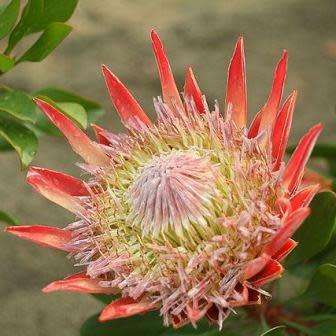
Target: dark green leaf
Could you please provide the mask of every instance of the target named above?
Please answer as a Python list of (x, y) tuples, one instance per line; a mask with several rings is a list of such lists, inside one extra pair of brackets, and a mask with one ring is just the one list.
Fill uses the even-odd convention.
[(14, 150), (14, 148), (6, 141), (1, 138), (0, 139), (0, 151), (5, 151), (5, 152)]
[[(281, 278), (277, 281), (276, 285), (276, 289), (277, 297), (278, 301), (282, 303), (286, 303), (292, 299), (296, 304), (299, 304), (297, 297), (301, 296), (304, 293), (308, 286), (316, 268), (315, 264), (311, 263), (303, 263), (288, 269)], [(305, 306), (308, 305), (304, 302)]]
[(10, 225), (18, 225), (19, 222), (18, 219), (10, 215), (5, 212), (0, 210), (0, 221)]
[(336, 210), (336, 198), (335, 193), (326, 191), (316, 195), (311, 204), (312, 213), (302, 225), (293, 238), (299, 242), (299, 244), (287, 261), (289, 265), (293, 265), (308, 259), (320, 252), (326, 247), (332, 235), (335, 226)]
[(85, 97), (80, 96), (74, 93), (56, 88), (50, 87), (34, 92), (34, 95), (38, 96), (38, 95), (50, 97), (49, 98), (56, 102), (73, 102), (79, 104), (84, 107), (87, 112), (88, 123), (91, 123), (95, 121), (104, 114), (102, 107), (97, 103)]
[(8, 91), (0, 96), (0, 110), (10, 114), (16, 118), (24, 121), (35, 122), (37, 118), (37, 111), (36, 107), (31, 98), (31, 97), (22, 91), (16, 90), (18, 91)]
[(317, 269), (311, 281), (309, 286), (304, 295), (305, 297), (310, 298), (318, 302), (335, 307), (336, 307), (336, 266), (331, 264), (324, 264)]
[(303, 320), (306, 321), (311, 321), (318, 322), (329, 321), (331, 320), (336, 321), (336, 314), (314, 314), (316, 315), (309, 316), (305, 316)]
[(14, 59), (8, 56), (1, 54), (0, 55), (0, 72), (4, 73), (8, 71), (13, 68), (15, 63)]
[(238, 336), (241, 334), (228, 329), (229, 325), (225, 325), (222, 331), (218, 331), (218, 327), (209, 325), (209, 323), (204, 319), (197, 323), (197, 330), (191, 324), (176, 330), (171, 327), (168, 328), (163, 326), (162, 316), (161, 318), (158, 312), (151, 312), (144, 315), (139, 315), (125, 319), (119, 319), (103, 323), (98, 322), (98, 315), (95, 315), (88, 319), (83, 325), (80, 330), (80, 336), (105, 336), (109, 335), (118, 336), (130, 335), (145, 336), (194, 336)]
[(111, 295), (99, 294), (92, 294), (93, 297), (104, 304), (108, 304), (112, 302), (115, 298), (115, 297)]
[(72, 27), (66, 24), (56, 22), (49, 25), (38, 39), (21, 57), (16, 63), (27, 61), (34, 62), (38, 62), (42, 60), (50, 54), (66, 37), (72, 29)]
[(162, 319), (158, 313), (153, 312), (142, 316), (139, 315), (125, 319), (119, 319), (108, 322), (102, 323), (98, 322), (98, 315), (95, 315), (88, 319), (82, 326), (80, 330), (80, 336), (103, 336), (110, 335), (117, 336), (134, 335), (141, 336), (160, 335), (165, 329), (162, 324)]
[(284, 320), (286, 321), (283, 321), (287, 326), (300, 332), (300, 334), (308, 336), (313, 334), (310, 328), (308, 328), (308, 327), (296, 322), (290, 321)]
[(261, 334), (261, 336), (282, 336), (284, 335), (283, 331), (284, 331), (285, 326), (278, 326), (276, 327), (275, 327)]
[(28, 0), (28, 1), (23, 11), (22, 16), (19, 22), (11, 33), (6, 51), (7, 55), (23, 37), (29, 34), (43, 30), (50, 24), (54, 22), (66, 22), (71, 16), (79, 0)]
[(17, 152), (20, 158), (23, 168), (25, 168), (31, 162), (34, 157), (36, 153), (38, 142), (36, 137), (33, 132), (23, 125), (11, 119), (0, 116), (0, 136), (4, 138)]
[(310, 334), (315, 336), (336, 336), (336, 322), (335, 320), (333, 321), (326, 321), (312, 328)]
[(8, 6), (3, 9), (0, 13), (0, 39), (4, 38), (11, 30), (13, 27), (16, 21), (19, 12), (20, 6), (20, 0), (12, 0), (8, 5)]

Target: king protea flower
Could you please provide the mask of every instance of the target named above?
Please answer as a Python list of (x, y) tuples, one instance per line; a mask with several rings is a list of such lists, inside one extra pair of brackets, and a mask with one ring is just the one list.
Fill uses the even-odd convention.
[(77, 220), (63, 229), (39, 225), (7, 227), (7, 231), (41, 245), (63, 250), (69, 253), (82, 271), (45, 286), (44, 292), (62, 291), (111, 294), (120, 296), (104, 308), (100, 316), (101, 322), (158, 309), (165, 325), (181, 326), (191, 322), (194, 326), (203, 316), (221, 327), (224, 320), (235, 307), (258, 304), (267, 293), (262, 286), (282, 275), (283, 269), (281, 262), (298, 244), (290, 238), (310, 212), (308, 206), (319, 186), (302, 184), (305, 165), (322, 128), (320, 124), (313, 126), (303, 137), (288, 162), (283, 161), (297, 95), (295, 90), (281, 103), (287, 64), (287, 52), (284, 51), (275, 69), (272, 87), (266, 103), (256, 115), (251, 125), (247, 127), (247, 98), (244, 47), (242, 38), (238, 39), (229, 68), (224, 112), (216, 103), (213, 110), (209, 108), (191, 69), (187, 68), (183, 94), (179, 94), (163, 44), (154, 30), (151, 37), (162, 88), (162, 97), (153, 100), (157, 117), (156, 123), (148, 117), (129, 91), (105, 65), (102, 69), (112, 102), (128, 132), (124, 134), (115, 134), (93, 124), (97, 142), (93, 141), (68, 118), (50, 104), (40, 99), (34, 99), (37, 105), (65, 136), (74, 150), (86, 162), (79, 165), (86, 173), (87, 178), (82, 181), (66, 174), (43, 168), (33, 167), (29, 169), (27, 180), (42, 195), (75, 214)]

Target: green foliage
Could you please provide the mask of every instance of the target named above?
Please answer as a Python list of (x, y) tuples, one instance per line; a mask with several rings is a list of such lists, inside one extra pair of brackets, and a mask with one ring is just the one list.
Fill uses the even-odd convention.
[(204, 319), (197, 324), (197, 330), (190, 325), (189, 325), (176, 330), (172, 328), (163, 327), (162, 319), (157, 312), (152, 312), (144, 315), (130, 317), (126, 319), (119, 319), (103, 323), (98, 322), (98, 315), (95, 315), (89, 318), (82, 326), (80, 330), (80, 336), (105, 336), (110, 334), (114, 336), (134, 335), (141, 336), (190, 336), (194, 335), (201, 336), (238, 336), (241, 334), (227, 329), (227, 326), (220, 332), (216, 326), (210, 326), (208, 322)]
[(330, 240), (336, 224), (336, 195), (332, 192), (326, 191), (318, 194), (311, 203), (312, 212), (308, 219), (305, 221), (295, 235), (294, 239), (298, 241), (299, 245), (288, 259), (288, 264), (291, 265), (304, 261), (321, 252), (327, 245)]
[(18, 13), (19, 15), (20, 4), (20, 0), (12, 0), (8, 5), (7, 7), (3, 8), (0, 12), (0, 39), (1, 39), (8, 35), (9, 33), (12, 29), (17, 19)]
[(316, 301), (336, 308), (336, 297), (335, 293), (336, 287), (336, 266), (331, 264), (325, 264), (318, 267), (315, 273), (305, 294), (304, 295), (309, 298)]
[(34, 93), (35, 96), (45, 96), (51, 99), (56, 102), (71, 102), (76, 103), (80, 105), (85, 109), (87, 113), (88, 123), (92, 123), (104, 114), (104, 111), (101, 106), (97, 103), (85, 97), (80, 96), (74, 93), (57, 88), (51, 87), (47, 87), (49, 88), (42, 89), (35, 92)]
[[(36, 107), (32, 100), (34, 96), (41, 96), (63, 112), (83, 128), (87, 128), (88, 124), (93, 122), (104, 113), (99, 104), (81, 96), (61, 89), (51, 88), (45, 88), (31, 94), (18, 90), (0, 86), (0, 151), (16, 150), (21, 160), (22, 167), (25, 168), (33, 159), (37, 151), (38, 137), (44, 134), (59, 136), (59, 132)], [(9, 35), (6, 51), (0, 53), (0, 75), (10, 70), (16, 65), (23, 62), (38, 62), (44, 59), (68, 36), (72, 29), (66, 22), (72, 15), (79, 0), (28, 0), (19, 19), (20, 0), (11, 0), (7, 6), (0, 7), (0, 39), (4, 38)], [(41, 33), (30, 47), (17, 58), (10, 55), (14, 48), (26, 35)]]
[(83, 106), (77, 103), (71, 102), (64, 102), (62, 103), (58, 103), (56, 104), (59, 108), (62, 111), (67, 115), (77, 122), (79, 126), (85, 129), (88, 125), (87, 118), (87, 114)]
[(73, 12), (79, 0), (28, 0), (28, 1), (23, 11), (21, 18), (10, 35), (8, 45), (5, 53), (9, 54), (17, 44), (24, 36), (41, 31), (48, 27), (52, 22), (65, 22), (72, 16)]
[(15, 63), (15, 60), (12, 58), (6, 55), (2, 54), (0, 54), (0, 73), (4, 73), (10, 70), (14, 67)]
[(115, 298), (115, 297), (111, 295), (99, 294), (92, 294), (92, 298), (93, 297), (100, 302), (106, 305), (107, 304), (111, 303)]
[(24, 61), (37, 62), (41, 61), (49, 55), (68, 35), (72, 29), (69, 25), (62, 23), (55, 22), (49, 25), (44, 31), (37, 41), (18, 59), (17, 63), (24, 62)]
[(30, 122), (34, 123), (37, 119), (38, 112), (36, 107), (31, 98), (31, 97), (22, 91), (16, 90), (8, 90), (4, 94), (0, 96), (0, 111), (5, 112), (9, 114), (19, 120)]
[(119, 336), (130, 335), (135, 334), (139, 336), (154, 335), (162, 335), (165, 330), (163, 326), (161, 317), (157, 314), (153, 313), (149, 313), (144, 316), (138, 316), (132, 317), (127, 319), (127, 321), (123, 319), (102, 323), (98, 322), (98, 315), (95, 315), (88, 319), (82, 326), (80, 330), (80, 335), (83, 336), (105, 336), (112, 332), (114, 336)]
[(0, 135), (15, 149), (19, 156), (23, 168), (27, 167), (35, 156), (37, 150), (38, 142), (37, 138), (33, 131), (32, 131), (22, 124), (15, 121), (11, 119), (0, 116)]
[(261, 334), (260, 336), (283, 336), (284, 334), (283, 329), (286, 327), (282, 326), (278, 326), (276, 327), (275, 327)]
[(11, 215), (5, 212), (0, 210), (0, 222), (2, 222), (9, 225), (18, 225), (19, 222), (18, 219)]

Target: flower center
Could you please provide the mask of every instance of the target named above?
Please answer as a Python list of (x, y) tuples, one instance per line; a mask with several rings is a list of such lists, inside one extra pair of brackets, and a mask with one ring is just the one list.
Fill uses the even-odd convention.
[(215, 184), (217, 169), (206, 157), (201, 157), (192, 151), (184, 152), (175, 151), (169, 154), (153, 157), (145, 167), (141, 169), (140, 173), (129, 190), (129, 198), (131, 209), (128, 220), (131, 224), (140, 226), (142, 234), (145, 236), (149, 235), (154, 236), (169, 234), (177, 235), (180, 238), (191, 232), (191, 230), (202, 231), (202, 227), (207, 225), (206, 218), (213, 215), (212, 204), (212, 199), (216, 191)]

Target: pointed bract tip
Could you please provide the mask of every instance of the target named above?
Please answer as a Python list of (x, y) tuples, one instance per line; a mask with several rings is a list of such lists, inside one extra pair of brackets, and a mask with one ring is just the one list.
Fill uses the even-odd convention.
[(227, 108), (232, 103), (232, 108), (230, 114), (227, 115), (227, 118), (231, 118), (235, 123), (237, 127), (245, 127), (247, 119), (247, 95), (246, 72), (245, 56), (243, 38), (239, 37), (234, 50), (229, 66), (227, 79), (226, 96), (225, 100)]
[(70, 251), (67, 245), (71, 239), (72, 235), (70, 231), (65, 230), (54, 227), (43, 226), (39, 225), (34, 225), (32, 226), (12, 226), (6, 227), (5, 231), (14, 235), (22, 239), (28, 240), (41, 246), (59, 249), (65, 251)]
[(155, 29), (151, 29), (150, 34), (151, 39), (152, 41), (157, 40), (155, 41), (160, 41), (160, 38), (158, 34)]
[(132, 95), (130, 91), (126, 87), (112, 71), (107, 67), (103, 65), (102, 67), (102, 71), (106, 84), (112, 103), (120, 117), (125, 126), (131, 128), (136, 128), (139, 121), (147, 126), (151, 126), (151, 121), (145, 113), (139, 104)]
[(105, 77), (108, 72), (113, 74), (107, 65), (103, 64), (101, 66), (101, 71), (104, 76)]

